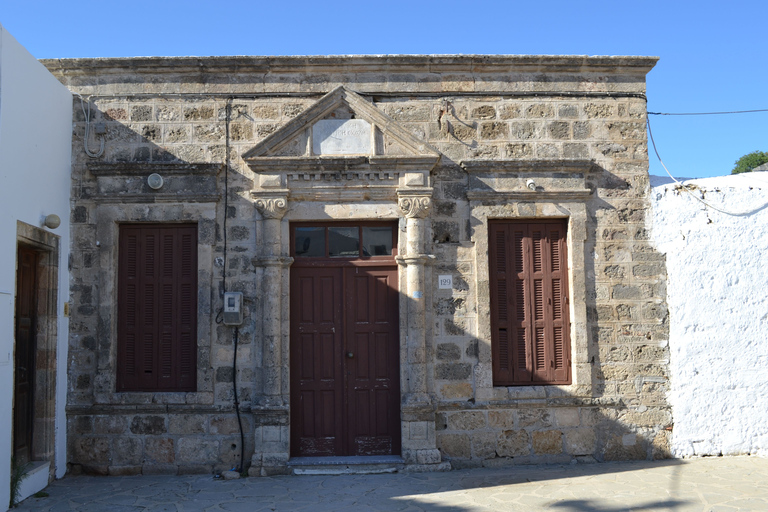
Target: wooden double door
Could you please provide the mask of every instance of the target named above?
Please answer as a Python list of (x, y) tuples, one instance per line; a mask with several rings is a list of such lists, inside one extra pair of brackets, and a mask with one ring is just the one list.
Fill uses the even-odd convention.
[(400, 453), (399, 327), (397, 269), (392, 257), (375, 260), (316, 260), (297, 258), (291, 270), (291, 456), (341, 456), (394, 455)]

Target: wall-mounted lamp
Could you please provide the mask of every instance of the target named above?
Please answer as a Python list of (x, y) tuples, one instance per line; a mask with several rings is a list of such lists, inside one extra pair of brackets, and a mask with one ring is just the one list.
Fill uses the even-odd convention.
[(536, 184), (533, 179), (529, 179), (526, 181), (526, 185), (530, 190), (535, 191), (536, 189)]
[(44, 218), (43, 225), (50, 229), (55, 229), (59, 227), (61, 223), (60, 217), (54, 214), (49, 214)]
[(154, 190), (158, 190), (163, 186), (164, 182), (163, 178), (158, 173), (154, 173), (148, 176), (147, 181), (148, 186)]

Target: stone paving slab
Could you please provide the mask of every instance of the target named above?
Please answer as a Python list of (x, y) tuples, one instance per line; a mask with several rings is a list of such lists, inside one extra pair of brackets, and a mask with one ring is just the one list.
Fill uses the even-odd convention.
[(140, 476), (116, 477), (72, 476), (55, 482), (46, 489), (48, 497), (27, 499), (14, 510), (45, 512), (83, 511), (88, 512), (161, 512), (214, 511), (241, 512), (303, 511), (320, 512), (352, 511), (359, 512), (404, 511), (470, 512), (475, 511), (532, 511), (583, 512), (655, 511), (696, 512), (768, 511), (768, 458), (748, 457), (722, 457), (670, 461), (536, 466), (518, 466), (501, 469), (472, 469), (438, 473), (406, 473), (375, 475), (311, 476), (282, 476), (225, 481), (206, 476)]

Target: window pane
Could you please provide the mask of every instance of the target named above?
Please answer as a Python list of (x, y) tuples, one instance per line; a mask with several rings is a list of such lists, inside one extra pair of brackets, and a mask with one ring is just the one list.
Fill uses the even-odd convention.
[(388, 256), (392, 254), (392, 226), (385, 226), (381, 227), (363, 227), (363, 256)]
[(329, 257), (346, 257), (350, 258), (359, 257), (359, 227), (329, 227)]
[(296, 257), (325, 257), (325, 231), (323, 227), (297, 227), (295, 230), (295, 247), (294, 249)]

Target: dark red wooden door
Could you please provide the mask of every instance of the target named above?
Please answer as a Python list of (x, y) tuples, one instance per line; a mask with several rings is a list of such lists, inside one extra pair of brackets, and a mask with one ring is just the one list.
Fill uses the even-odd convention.
[(374, 264), (371, 260), (333, 259), (320, 257), (316, 258), (297, 258), (291, 270), (291, 456), (391, 455), (400, 453), (399, 383), (399, 338), (397, 268), (392, 260)]
[(357, 267), (345, 269), (347, 319), (345, 356), (347, 375), (348, 422), (347, 453), (355, 455), (387, 455), (400, 452), (398, 363), (399, 362), (397, 268), (375, 268)]
[(35, 324), (37, 304), (36, 300), (37, 276), (37, 252), (31, 249), (19, 247), (18, 254), (16, 310), (15, 363), (15, 373), (13, 419), (13, 434), (14, 456), (19, 463), (31, 461), (31, 451), (33, 423), (35, 348)]

